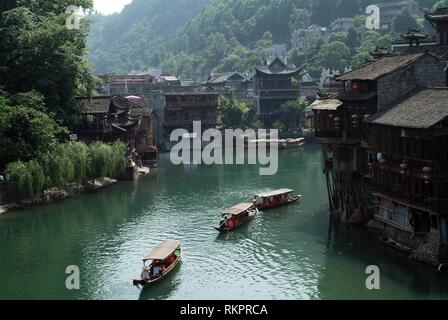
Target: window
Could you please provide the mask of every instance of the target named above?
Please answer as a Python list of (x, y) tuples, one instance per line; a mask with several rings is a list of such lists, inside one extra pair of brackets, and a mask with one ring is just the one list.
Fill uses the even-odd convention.
[(438, 224), (437, 216), (433, 215), (431, 215), (430, 220), (430, 224), (431, 228), (438, 230), (439, 229)]
[(448, 225), (448, 219), (445, 217), (441, 218), (440, 219), (440, 227), (441, 241), (443, 244), (448, 245), (448, 237), (447, 233)]

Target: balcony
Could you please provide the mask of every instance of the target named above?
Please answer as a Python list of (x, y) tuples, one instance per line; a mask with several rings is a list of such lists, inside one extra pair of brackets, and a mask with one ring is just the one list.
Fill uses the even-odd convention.
[(167, 127), (173, 127), (177, 126), (181, 127), (186, 126), (191, 126), (193, 123), (193, 121), (200, 121), (201, 125), (210, 126), (214, 126), (218, 124), (218, 120), (216, 118), (214, 119), (200, 119), (180, 120), (165, 120), (164, 122), (164, 126)]
[(329, 129), (316, 129), (315, 132), (315, 137), (318, 138), (332, 138), (341, 139), (342, 137), (342, 132), (341, 130)]
[(210, 108), (217, 109), (218, 107), (218, 102), (216, 101), (177, 101), (175, 102), (167, 101), (164, 107), (168, 109), (173, 108), (190, 108), (194, 107), (203, 108)]

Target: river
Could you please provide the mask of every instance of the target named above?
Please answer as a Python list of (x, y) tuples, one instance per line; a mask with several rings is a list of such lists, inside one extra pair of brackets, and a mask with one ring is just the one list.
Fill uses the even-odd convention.
[[(362, 227), (336, 226), (330, 223), (328, 201), (322, 168), (320, 146), (308, 145), (301, 149), (280, 151), (278, 175), (261, 177), (257, 166), (249, 165), (203, 166), (173, 166), (167, 154), (162, 155), (158, 173), (143, 177), (134, 182), (122, 182), (99, 193), (86, 195), (48, 205), (12, 212), (0, 218), (0, 299), (269, 299), (448, 299), (448, 277), (383, 246)], [(218, 222), (221, 211), (250, 197), (255, 193), (285, 187), (292, 188), (304, 196), (301, 203), (264, 212), (248, 225), (232, 233), (220, 235), (211, 227)], [(183, 261), (177, 270), (155, 286), (141, 291), (132, 286), (132, 279), (140, 274), (142, 256), (157, 243), (166, 239), (181, 239), (183, 250)], [(381, 271), (381, 290), (366, 290), (366, 268), (370, 265), (378, 265)], [(78, 266), (80, 270), (80, 290), (67, 290), (65, 284), (68, 276), (65, 272), (68, 265)]]

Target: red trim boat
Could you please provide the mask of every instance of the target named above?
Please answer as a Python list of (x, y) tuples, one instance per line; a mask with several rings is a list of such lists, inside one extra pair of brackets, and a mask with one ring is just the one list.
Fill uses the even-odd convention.
[(222, 214), (222, 218), (218, 227), (214, 227), (216, 230), (221, 232), (234, 230), (238, 227), (243, 225), (251, 221), (255, 217), (259, 210), (251, 203), (242, 203), (227, 210)]
[(260, 210), (291, 204), (300, 200), (303, 197), (300, 195), (293, 195), (294, 190), (290, 189), (282, 189), (273, 191), (259, 194), (255, 195), (253, 199), (253, 203), (256, 208)]

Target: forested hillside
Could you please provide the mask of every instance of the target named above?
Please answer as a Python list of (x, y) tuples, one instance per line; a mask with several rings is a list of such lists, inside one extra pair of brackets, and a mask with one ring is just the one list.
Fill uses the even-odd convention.
[(189, 19), (194, 17), (211, 0), (169, 0), (169, 5), (167, 0), (134, 0), (131, 5), (126, 6), (121, 13), (108, 16), (93, 15), (88, 18), (92, 19), (90, 36), (88, 40), (90, 51), (90, 57), (95, 66), (96, 72), (106, 72), (111, 71), (126, 72), (143, 69), (149, 66), (158, 66), (167, 59), (169, 55), (167, 43), (174, 32), (184, 25)]
[[(266, 48), (273, 44), (284, 43), (290, 47), (291, 32), (300, 27), (306, 27), (311, 24), (327, 26), (337, 17), (355, 17), (355, 28), (347, 34), (334, 34), (327, 43), (317, 42), (307, 51), (292, 50), (288, 52), (289, 59), (296, 64), (307, 62), (311, 71), (316, 75), (324, 67), (341, 69), (370, 57), (369, 52), (376, 46), (387, 46), (392, 38), (408, 26), (420, 28), (425, 28), (423, 16), (416, 16), (404, 11), (396, 20), (396, 25), (390, 34), (386, 35), (366, 30), (364, 13), (371, 0), (168, 0), (135, 0), (120, 14), (105, 17), (93, 16), (92, 30), (89, 38), (90, 56), (97, 73), (114, 72), (125, 73), (134, 70), (145, 70), (151, 67), (161, 67), (166, 72), (175, 73), (187, 78), (203, 79), (210, 71), (220, 72), (234, 70), (244, 72), (253, 65), (261, 63), (267, 53)], [(419, 0), (420, 7), (431, 9), (437, 2), (437, 6), (448, 5), (448, 0)]]

